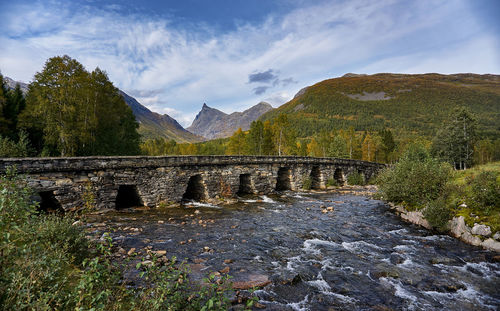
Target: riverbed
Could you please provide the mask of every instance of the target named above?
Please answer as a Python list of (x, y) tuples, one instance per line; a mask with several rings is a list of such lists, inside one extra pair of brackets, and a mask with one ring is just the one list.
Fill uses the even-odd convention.
[(500, 304), (500, 264), (496, 253), (471, 246), (446, 235), (436, 235), (426, 230), (404, 222), (391, 212), (387, 204), (363, 195), (342, 192), (314, 193), (285, 192), (272, 196), (253, 196), (240, 198), (237, 203), (220, 206), (195, 202), (173, 208), (151, 209), (128, 209), (91, 217), (90, 229), (96, 235), (108, 230), (115, 243), (128, 252), (132, 248), (166, 251), (168, 257), (175, 256), (191, 265), (194, 277), (200, 277), (212, 271), (228, 271), (234, 281), (263, 280), (271, 283), (254, 293), (268, 310), (496, 310)]

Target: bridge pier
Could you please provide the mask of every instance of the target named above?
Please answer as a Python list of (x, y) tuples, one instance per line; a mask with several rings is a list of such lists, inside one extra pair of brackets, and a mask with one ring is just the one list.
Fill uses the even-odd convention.
[(375, 163), (353, 160), (326, 158), (293, 157), (219, 156), (141, 157), (91, 157), (69, 158), (30, 158), (0, 159), (0, 174), (4, 174), (8, 167), (16, 166), (18, 173), (26, 175), (29, 186), (37, 193), (44, 207), (61, 208), (66, 211), (79, 209), (89, 205), (94, 205), (99, 209), (112, 209), (142, 204), (152, 207), (165, 203), (180, 202), (185, 199), (216, 201), (222, 198), (235, 197), (239, 193), (268, 194), (276, 190), (301, 190), (306, 177), (311, 179), (313, 189), (323, 189), (330, 178), (344, 183), (347, 176), (355, 172), (362, 173), (368, 180), (386, 165)]

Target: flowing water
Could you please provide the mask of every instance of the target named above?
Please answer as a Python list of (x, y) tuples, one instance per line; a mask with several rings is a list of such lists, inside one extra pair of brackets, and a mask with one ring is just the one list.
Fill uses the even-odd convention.
[[(127, 250), (132, 247), (139, 249), (152, 245), (153, 250), (166, 250), (168, 255), (184, 259), (193, 267), (193, 275), (230, 268), (229, 274), (237, 281), (266, 276), (271, 284), (256, 292), (267, 310), (497, 310), (500, 304), (500, 264), (492, 259), (498, 254), (470, 246), (446, 235), (436, 235), (400, 220), (383, 202), (357, 195), (334, 193), (297, 193), (287, 192), (280, 196), (243, 199), (235, 204), (221, 207), (196, 203), (179, 208), (120, 211), (98, 217), (95, 221), (106, 222), (114, 240)], [(334, 211), (323, 213), (325, 207), (333, 207)]]

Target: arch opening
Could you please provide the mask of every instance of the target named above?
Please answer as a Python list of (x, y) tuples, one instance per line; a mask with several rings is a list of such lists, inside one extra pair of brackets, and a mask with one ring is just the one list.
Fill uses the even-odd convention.
[(278, 171), (276, 187), (276, 191), (280, 191), (291, 190), (291, 179), (290, 181), (291, 172), (290, 168), (286, 167), (280, 167)]
[(339, 186), (343, 186), (345, 183), (345, 179), (344, 174), (341, 168), (336, 168), (334, 172), (334, 179)]
[(206, 200), (206, 189), (201, 175), (199, 174), (190, 177), (187, 187), (182, 199), (184, 201), (202, 201)]
[(251, 180), (251, 175), (249, 174), (240, 174), (239, 181), (240, 179), (239, 188), (237, 194), (237, 195), (241, 195), (252, 194), (254, 193)]
[(310, 176), (311, 182), (311, 189), (315, 189), (316, 190), (321, 188), (321, 172), (319, 166), (313, 166), (311, 170)]
[(142, 206), (144, 205), (135, 185), (119, 185), (118, 192), (115, 203), (115, 208), (118, 210), (133, 207)]
[(39, 202), (39, 207), (41, 211), (46, 212), (58, 212), (63, 211), (62, 205), (61, 204), (57, 199), (55, 196), (54, 191), (43, 191), (38, 193), (38, 197), (35, 200)]

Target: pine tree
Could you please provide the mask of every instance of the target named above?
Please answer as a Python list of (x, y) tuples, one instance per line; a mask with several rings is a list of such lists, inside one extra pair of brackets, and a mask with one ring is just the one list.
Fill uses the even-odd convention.
[(463, 107), (454, 110), (451, 114), (447, 123), (445, 123), (433, 140), (433, 153), (452, 164), (457, 169), (466, 169), (472, 165), (474, 146), (477, 136), (476, 132), (477, 122), (475, 116), (469, 111)]

